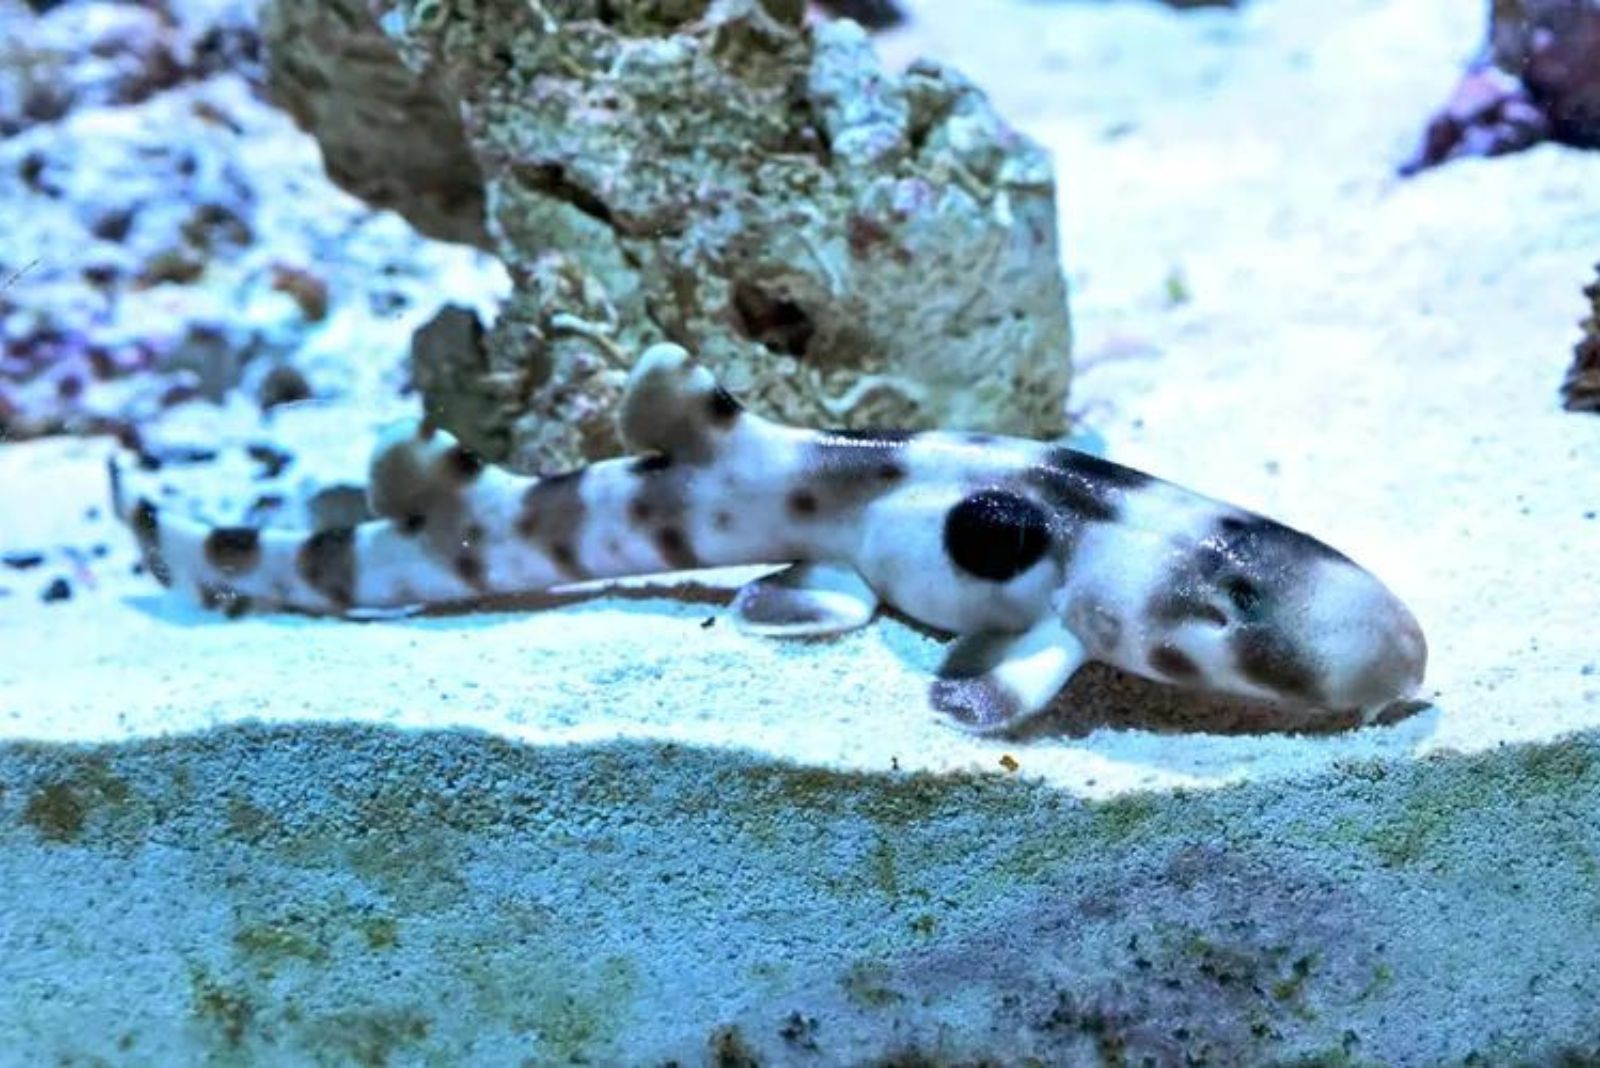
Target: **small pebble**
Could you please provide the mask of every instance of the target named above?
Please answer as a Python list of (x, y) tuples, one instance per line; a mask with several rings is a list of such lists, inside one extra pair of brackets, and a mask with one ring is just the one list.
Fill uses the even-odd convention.
[(65, 577), (57, 577), (41, 592), (41, 600), (47, 603), (69, 600), (72, 596), (72, 587)]

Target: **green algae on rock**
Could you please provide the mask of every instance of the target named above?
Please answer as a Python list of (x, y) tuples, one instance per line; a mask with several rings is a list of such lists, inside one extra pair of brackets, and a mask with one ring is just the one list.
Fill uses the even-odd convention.
[[(376, 23), (404, 63), (373, 81), (434, 87), (459, 108), (462, 136), (484, 181), (487, 232), (514, 279), (513, 295), (479, 343), (454, 346), (419, 368), (418, 381), (432, 415), (490, 458), (521, 470), (550, 469), (614, 454), (620, 446), (606, 417), (631, 357), (649, 343), (669, 338), (697, 352), (764, 412), (801, 425), (952, 427), (1050, 437), (1064, 432), (1070, 332), (1057, 246), (1053, 172), (1046, 152), (1003, 122), (977, 88), (948, 68), (923, 61), (897, 77), (883, 70), (860, 26), (847, 21), (807, 25), (803, 5), (727, 0), (716, 3), (396, 2), (380, 5)], [(282, 2), (268, 23), (274, 70), (291, 79), (313, 34), (292, 32), (298, 7)], [(305, 78), (293, 90), (311, 113), (328, 86)], [(371, 26), (361, 5), (345, 3), (340, 17)], [(374, 151), (365, 160), (380, 169), (392, 155)], [(361, 107), (367, 89), (340, 86)]]

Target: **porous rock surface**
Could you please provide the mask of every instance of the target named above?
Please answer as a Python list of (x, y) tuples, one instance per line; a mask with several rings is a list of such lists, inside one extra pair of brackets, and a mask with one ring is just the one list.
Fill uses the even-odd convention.
[(318, 138), (329, 178), (375, 207), (398, 209), (420, 232), (436, 238), (486, 246), (482, 178), (464, 139), (455, 103), (438, 78), (416, 79), (400, 64), (394, 46), (364, 14), (361, 3), (325, 3), (320, 0), (285, 0), (262, 7), (263, 33), (275, 43), (267, 73), (272, 97)]
[[(435, 126), (454, 107), (484, 187), (488, 233), (514, 279), (514, 293), (496, 322), (479, 339), (418, 345), (416, 376), (434, 416), (482, 453), (521, 469), (550, 468), (618, 452), (610, 415), (634, 353), (666, 337), (693, 349), (762, 410), (804, 425), (956, 426), (1049, 437), (1064, 431), (1070, 329), (1058, 257), (1052, 164), (1038, 146), (1006, 125), (974, 86), (945, 66), (922, 62), (898, 77), (883, 71), (863, 30), (847, 21), (806, 25), (803, 4), (736, 0), (609, 4), (594, 1), (380, 4), (375, 33), (362, 5), (346, 0), (336, 18), (355, 24), (370, 73), (331, 81), (315, 54), (330, 9), (280, 1), (268, 21), (273, 83), (303, 116), (374, 107), (364, 96), (404, 102), (435, 91), (448, 106), (424, 109), (419, 125), (311, 122), (333, 160), (359, 159), (365, 173), (345, 183), (360, 193), (417, 153), (425, 172), (468, 173), (457, 139)], [(389, 202), (437, 233), (439, 199), (410, 190)], [(458, 198), (462, 231), (478, 226), (476, 201)]]

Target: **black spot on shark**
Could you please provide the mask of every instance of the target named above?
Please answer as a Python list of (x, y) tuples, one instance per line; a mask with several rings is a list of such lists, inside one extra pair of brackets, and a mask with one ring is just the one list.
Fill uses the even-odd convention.
[(486, 464), (483, 459), (463, 445), (455, 444), (446, 453), (444, 459), (444, 469), (457, 485), (466, 485), (476, 480), (482, 473)]
[(736, 422), (743, 411), (743, 407), (735, 397), (724, 387), (717, 385), (710, 393), (707, 400), (707, 409), (711, 423), (719, 429), (727, 430)]
[(1049, 516), (1040, 505), (1021, 495), (1004, 490), (982, 490), (963, 499), (946, 514), (943, 535), (944, 547), (951, 560), (963, 571), (977, 578), (1004, 583), (1027, 570), (1047, 554), (1052, 542)]
[(1315, 665), (1283, 632), (1271, 626), (1255, 625), (1240, 628), (1232, 637), (1230, 643), (1237, 669), (1241, 677), (1280, 695), (1309, 703), (1317, 703), (1322, 698), (1319, 674)]
[(217, 571), (226, 575), (238, 575), (252, 570), (259, 565), (261, 557), (260, 533), (254, 527), (214, 527), (206, 537), (203, 546), (203, 553), (208, 564)]
[(578, 580), (589, 577), (577, 556), (577, 541), (587, 517), (581, 490), (582, 470), (541, 478), (525, 492), (515, 525), (518, 534), (551, 559), (567, 578)]
[(790, 493), (791, 510), (798, 515), (834, 516), (863, 506), (900, 486), (910, 474), (904, 455), (907, 446), (917, 435), (911, 432), (829, 430), (820, 434), (806, 445), (801, 458), (799, 482)]
[(350, 527), (335, 527), (315, 532), (303, 542), (297, 554), (296, 565), (301, 578), (313, 589), (340, 608), (346, 608), (354, 603), (357, 563), (354, 548), (354, 529)]
[(1037, 490), (1045, 502), (1067, 515), (1084, 521), (1113, 522), (1119, 519), (1123, 494), (1140, 490), (1154, 481), (1150, 475), (1065, 447), (1058, 447), (1049, 450), (1041, 460), (1023, 475), (1025, 482)]
[(692, 469), (672, 463), (641, 464), (636, 462), (630, 469), (638, 481), (626, 508), (630, 522), (648, 536), (665, 564), (672, 570), (687, 570), (702, 566), (687, 531), (687, 511), (690, 481), (694, 473)]
[(1210, 540), (1234, 558), (1258, 560), (1262, 569), (1284, 568), (1318, 560), (1324, 560), (1349, 563), (1348, 557), (1317, 539), (1269, 518), (1246, 513), (1220, 517), (1214, 526)]

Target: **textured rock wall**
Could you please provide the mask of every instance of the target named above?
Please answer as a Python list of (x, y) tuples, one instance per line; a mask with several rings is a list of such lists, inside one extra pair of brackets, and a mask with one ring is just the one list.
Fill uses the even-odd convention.
[(272, 97), (318, 138), (328, 175), (340, 186), (378, 208), (395, 208), (427, 236), (486, 246), (482, 178), (464, 140), (453, 99), (436, 79), (413, 79), (400, 65), (393, 44), (363, 15), (358, 4), (323, 3), (319, 0), (282, 0), (263, 9), (263, 31), (276, 42), (268, 77)]
[[(456, 139), (435, 135), (436, 108), (409, 133), (396, 124), (321, 123), (349, 96), (358, 112), (379, 92), (393, 102), (436, 91), (459, 112), (465, 142), (483, 179), (488, 233), (514, 279), (514, 294), (486, 333), (448, 324), (417, 343), (414, 371), (433, 415), (483, 453), (522, 469), (550, 468), (617, 452), (611, 412), (633, 354), (666, 337), (697, 351), (759, 409), (806, 425), (945, 425), (1052, 437), (1064, 431), (1070, 331), (1057, 249), (1053, 173), (1046, 153), (1003, 123), (977, 89), (948, 68), (924, 63), (897, 77), (882, 70), (863, 31), (849, 21), (806, 26), (803, 3), (739, 1), (609, 4), (592, 0), (387, 3), (380, 8), (381, 43), (368, 23), (357, 28), (371, 70), (336, 83), (318, 74), (326, 63), (309, 55), (330, 19), (358, 23), (363, 9), (351, 0), (333, 13), (284, 0), (268, 21), (274, 86), (331, 146), (329, 159), (357, 159), (369, 170), (345, 183), (362, 192), (416, 150), (424, 171), (466, 174)], [(409, 190), (389, 202), (438, 231), (438, 202)], [(478, 226), (475, 201), (458, 198), (460, 229)], [(385, 145), (347, 144), (368, 134)], [(386, 62), (393, 47), (406, 66)]]

